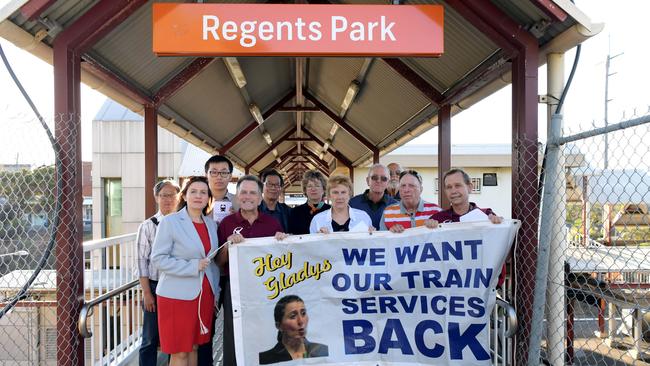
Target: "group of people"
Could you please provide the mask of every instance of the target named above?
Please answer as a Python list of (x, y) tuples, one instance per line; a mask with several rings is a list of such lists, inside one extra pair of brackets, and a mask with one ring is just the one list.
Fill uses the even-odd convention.
[[(282, 175), (274, 170), (263, 172), (260, 177), (245, 175), (238, 179), (234, 196), (227, 190), (233, 171), (233, 163), (224, 156), (214, 155), (205, 164), (205, 176), (190, 176), (182, 189), (174, 181), (164, 180), (156, 184), (153, 192), (159, 211), (141, 224), (137, 234), (138, 258), (138, 274), (144, 297), (143, 341), (140, 350), (140, 365), (156, 364), (158, 344), (164, 353), (170, 355), (170, 365), (212, 365), (212, 341), (217, 308), (221, 307), (224, 315), (223, 365), (236, 365), (228, 261), (228, 244), (238, 244), (249, 238), (273, 236), (280, 241), (289, 235), (351, 231), (388, 230), (397, 234), (416, 226), (436, 227), (441, 222), (456, 222), (468, 212), (479, 209), (495, 224), (503, 219), (489, 209), (481, 209), (468, 199), (473, 186), (469, 176), (459, 168), (444, 173), (443, 190), (452, 206), (446, 210), (422, 199), (422, 178), (416, 170), (404, 170), (398, 163), (371, 165), (366, 178), (368, 189), (354, 197), (351, 179), (338, 174), (327, 179), (318, 169), (305, 172), (301, 184), (307, 199), (304, 204), (291, 208), (280, 201), (284, 182)], [(322, 356), (323, 350), (306, 340), (304, 331), (296, 333), (285, 327), (300, 316), (306, 325), (307, 316), (302, 299), (295, 297), (276, 307), (274, 316), (278, 333), (278, 344), (264, 356), (279, 355), (288, 359)]]

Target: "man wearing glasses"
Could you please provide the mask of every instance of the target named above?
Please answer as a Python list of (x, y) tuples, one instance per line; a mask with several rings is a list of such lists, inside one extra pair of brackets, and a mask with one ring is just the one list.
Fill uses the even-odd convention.
[(399, 185), (400, 175), (403, 170), (402, 166), (398, 163), (393, 162), (388, 164), (387, 167), (389, 171), (389, 181), (387, 189), (387, 193), (396, 200), (398, 201), (400, 200)]
[(227, 216), (240, 209), (234, 195), (228, 192), (227, 188), (232, 176), (233, 168), (232, 162), (224, 156), (214, 155), (206, 161), (204, 168), (206, 175), (213, 198), (213, 202), (211, 214), (213, 218), (218, 224)]
[(422, 179), (418, 172), (414, 170), (404, 170), (400, 175), (399, 181), (400, 185), (399, 191), (401, 198), (401, 202), (386, 207), (381, 218), (380, 225), (380, 230), (390, 230), (391, 232), (400, 233), (409, 228), (420, 226), (425, 226), (432, 228), (437, 226), (437, 222), (430, 219), (430, 216), (442, 210), (437, 204), (426, 202), (421, 199), (422, 187)]
[(380, 229), (380, 222), (384, 209), (388, 206), (398, 202), (387, 193), (389, 177), (389, 169), (382, 164), (375, 164), (370, 167), (366, 181), (369, 188), (363, 193), (353, 197), (349, 203), (350, 207), (365, 211), (370, 217), (372, 221), (372, 225), (378, 230)]
[(273, 169), (262, 173), (260, 178), (263, 183), (263, 199), (259, 207), (259, 211), (275, 218), (280, 224), (284, 232), (288, 232), (288, 220), (290, 208), (287, 204), (278, 201), (280, 197), (283, 187), (283, 179), (279, 172)]

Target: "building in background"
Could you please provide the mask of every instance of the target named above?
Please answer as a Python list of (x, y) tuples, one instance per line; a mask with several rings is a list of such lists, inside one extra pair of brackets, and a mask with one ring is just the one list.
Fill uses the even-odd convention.
[[(461, 145), (452, 145), (451, 154), (451, 167), (464, 169), (471, 178), (475, 188), (470, 196), (470, 201), (475, 202), (482, 207), (489, 207), (506, 218), (510, 218), (511, 212), (511, 144), (463, 144)], [(423, 189), (422, 196), (426, 201), (438, 203), (439, 191), (437, 161), (438, 145), (405, 145), (380, 158), (380, 162), (385, 165), (394, 162), (400, 163), (404, 169), (413, 169), (419, 172), (423, 179)], [(364, 191), (367, 187), (365, 179), (367, 175), (367, 168), (356, 168), (354, 172), (354, 193), (358, 194)]]
[[(143, 117), (131, 111), (112, 100), (108, 99), (96, 115), (92, 123), (93, 148), (92, 163), (92, 232), (95, 239), (135, 232), (139, 224), (145, 219), (144, 214), (145, 194), (152, 194), (144, 191), (144, 128)], [(177, 179), (183, 154), (188, 146), (186, 142), (164, 129), (158, 127), (158, 177)]]

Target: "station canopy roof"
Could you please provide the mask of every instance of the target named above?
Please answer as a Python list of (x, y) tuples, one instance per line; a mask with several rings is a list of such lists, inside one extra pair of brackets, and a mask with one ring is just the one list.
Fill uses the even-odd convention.
[[(442, 4), (444, 8), (444, 53), (440, 58), (248, 57), (211, 58), (191, 57), (157, 57), (152, 51), (152, 1), (142, 5), (91, 47), (82, 57), (82, 80), (137, 113), (143, 114), (143, 102), (161, 97), (159, 124), (211, 153), (220, 152), (253, 173), (272, 167), (298, 175), (303, 169), (318, 167), (328, 172), (335, 166), (364, 166), (372, 162), (374, 148), (383, 155), (437, 125), (437, 112), (442, 104), (450, 105), (452, 115), (466, 108), (510, 83), (512, 53), (501, 48), (464, 16), (459, 9), (480, 6), (471, 1), (403, 1), (402, 4)], [(534, 36), (540, 46), (539, 65), (544, 63), (548, 52), (565, 52), (601, 30), (603, 24), (594, 24), (568, 0), (493, 0), (485, 2), (490, 9)], [(0, 36), (52, 63), (52, 43), (59, 32), (66, 29), (102, 2), (85, 0), (29, 1), (11, 1), (0, 12)], [(392, 1), (331, 1), (336, 4), (388, 4)], [(347, 109), (341, 108), (346, 95), (358, 86), (358, 91)], [(264, 117), (260, 125), (254, 117), (255, 105)]]

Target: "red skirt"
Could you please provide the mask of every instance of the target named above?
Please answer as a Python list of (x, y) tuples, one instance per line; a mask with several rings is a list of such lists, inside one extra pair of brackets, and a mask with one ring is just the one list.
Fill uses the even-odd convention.
[[(213, 322), (215, 300), (210, 284), (204, 275), (202, 286), (202, 293), (193, 300), (183, 300), (167, 298), (162, 296), (157, 296), (157, 308), (161, 350), (167, 354), (173, 354), (181, 352), (191, 352), (194, 345), (200, 345), (211, 341), (213, 332), (214, 320)], [(199, 309), (202, 322), (208, 329), (207, 333), (201, 334), (200, 330), (199, 315)]]

